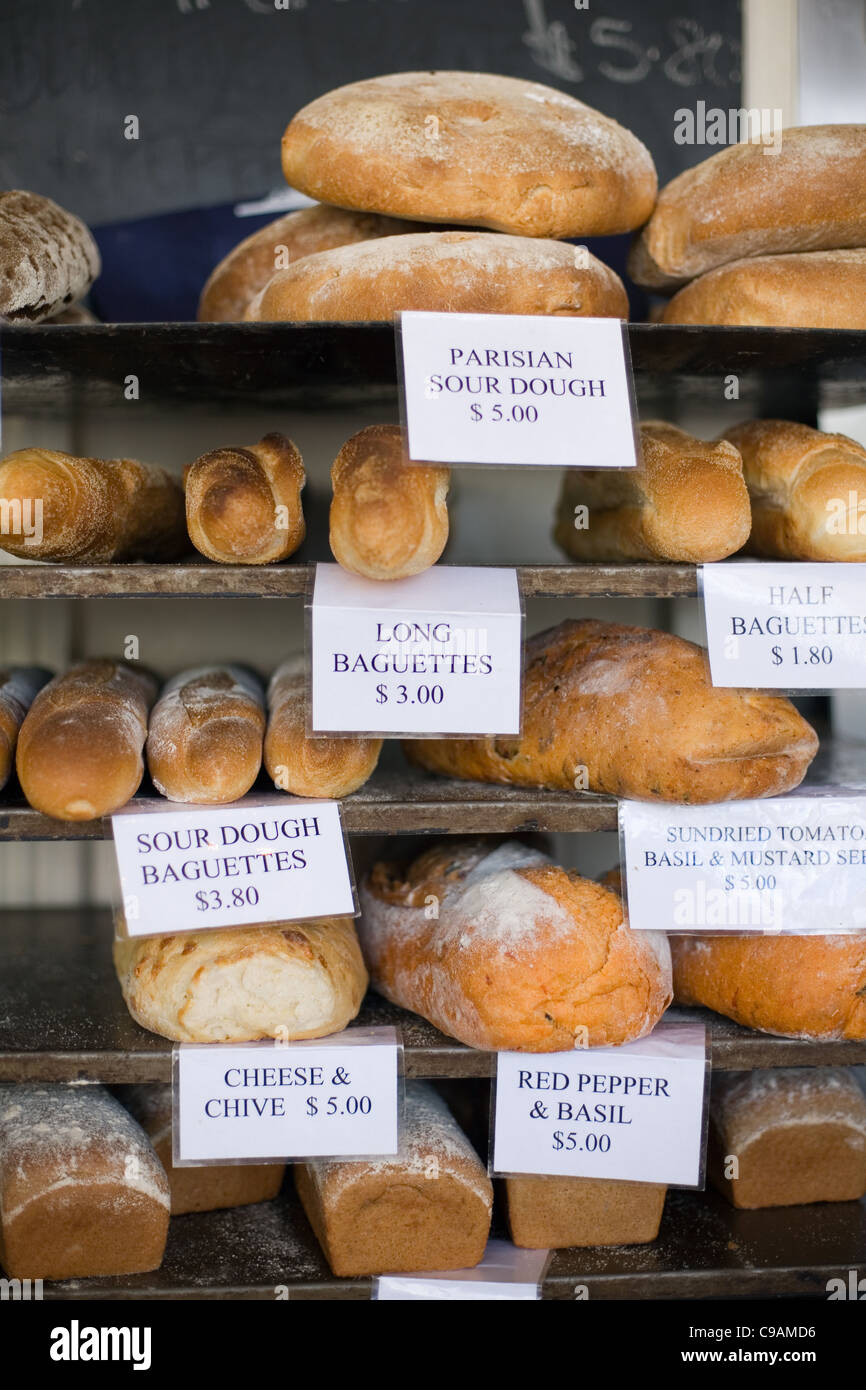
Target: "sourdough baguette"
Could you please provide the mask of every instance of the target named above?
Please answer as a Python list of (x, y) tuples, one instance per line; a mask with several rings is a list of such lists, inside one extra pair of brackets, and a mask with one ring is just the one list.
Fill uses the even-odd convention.
[(866, 248), (744, 258), (707, 273), (684, 287), (665, 305), (660, 321), (669, 324), (697, 324), (854, 329), (866, 329)]
[(409, 462), (401, 428), (393, 425), (373, 425), (352, 436), (340, 450), (331, 469), (333, 493), (330, 511), (330, 547), (338, 563), (350, 572), (374, 580), (400, 579), (423, 572), (438, 560), (448, 539), (449, 527), (447, 501), (451, 470), (443, 466)]
[(36, 696), (20, 728), (16, 759), (17, 774), (26, 799), (33, 808), (50, 817), (68, 821), (90, 820), (113, 813), (127, 802), (138, 790), (144, 770), (143, 753), (147, 731), (148, 712), (157, 694), (157, 683), (149, 673), (109, 660), (88, 660), (51, 679)]
[(671, 1001), (670, 953), (664, 934), (630, 931), (617, 893), (554, 865), (546, 855), (512, 840), (491, 848), (487, 840), (448, 841), (427, 851), (410, 864), (377, 863), (361, 887), (360, 942), (374, 988), (392, 1002), (420, 1014), (440, 1030), (473, 1048), (554, 1053), (582, 1046), (615, 1046), (649, 1034)]
[(166, 1175), (144, 1132), (116, 1099), (101, 1086), (17, 1084), (0, 1084), (0, 1266), (13, 1278), (61, 1279), (128, 1274), (153, 1270), (161, 1264), (169, 1226), (169, 1189)]
[(126, 1004), (135, 1022), (159, 1035), (180, 1042), (242, 1042), (274, 1037), (285, 1041), (320, 1037), (344, 1029), (358, 1013), (368, 981), (352, 919), (333, 918), (315, 922), (296, 921), (288, 924), (236, 929), (219, 929), (143, 938), (118, 938), (114, 944), (114, 963)]
[(308, 255), (340, 246), (391, 235), (404, 234), (420, 230), (418, 223), (318, 204), (285, 215), (268, 224), (240, 242), (214, 269), (202, 290), (197, 315), (199, 321), (219, 322), (240, 321), (252, 299), (261, 291), (277, 270)]
[(866, 933), (819, 936), (709, 936), (674, 934), (670, 937), (675, 995), (677, 1003), (705, 1006), (747, 1027), (782, 1036), (826, 1040), (866, 1040)]
[[(2, 536), (2, 548), (14, 555), (31, 559), (78, 564), (103, 564), (114, 561), (139, 559), (155, 561), (174, 560), (190, 548), (185, 528), (183, 492), (177, 481), (163, 468), (128, 460), (107, 460), (78, 457), (55, 451), (26, 447), (0, 460), (0, 497), (18, 504), (22, 515), (14, 530)], [(41, 534), (27, 534), (27, 520), (34, 521), (38, 515)]]
[[(570, 469), (564, 475), (554, 535), (557, 543), (572, 559), (586, 561), (662, 560), (695, 563), (718, 561), (740, 549), (748, 539), (751, 519), (749, 499), (738, 449), (725, 440), (707, 444), (670, 424), (652, 420), (640, 425), (641, 459), (635, 469)], [(588, 525), (576, 526), (576, 508), (581, 505), (589, 509)]]
[(779, 133), (779, 146), (769, 152), (765, 144), (746, 142), (727, 147), (676, 177), (660, 191), (653, 213), (634, 244), (627, 264), (630, 277), (640, 284), (659, 289), (678, 284), (727, 263), (749, 257), (866, 246), (866, 207), (862, 193), (866, 184), (866, 125), (840, 124), (788, 128)]
[(539, 1249), (643, 1244), (655, 1240), (658, 1235), (667, 1189), (665, 1185), (630, 1181), (573, 1177), (519, 1175), (506, 1178), (505, 1187), (509, 1225), (513, 1242), (520, 1247)]
[(245, 317), (252, 321), (391, 321), (395, 313), (405, 310), (627, 318), (628, 300), (619, 276), (583, 249), (581, 254), (565, 243), (488, 233), (458, 231), (393, 236), (313, 254), (276, 273), (249, 306)]
[(36, 323), (56, 315), (85, 295), (100, 272), (100, 256), (95, 241), (85, 224), (48, 198), (22, 190), (0, 191), (0, 318), (13, 323)]
[(637, 799), (702, 803), (778, 795), (799, 785), (819, 746), (815, 733), (787, 699), (748, 690), (712, 687), (704, 649), (669, 633), (588, 620), (567, 621), (530, 639), (526, 645), (523, 697), (523, 733), (518, 737), (407, 740), (402, 744), (410, 761), (433, 772), (490, 782), (565, 790), (584, 789)]
[(213, 666), (182, 672), (167, 683), (151, 713), (146, 748), (149, 773), (158, 791), (173, 802), (226, 803), (241, 798), (254, 783), (260, 770), (265, 722), (263, 686), (251, 672), (234, 666)]
[(280, 433), (269, 433), (254, 447), (212, 449), (185, 469), (186, 519), (189, 535), (196, 549), (213, 561), (240, 564), (264, 564), (282, 560), (293, 554), (306, 536), (301, 497), (305, 479), (303, 462), (297, 447)]
[(295, 1183), (306, 1214), (334, 1274), (341, 1277), (473, 1268), (484, 1255), (491, 1219), (493, 1191), (486, 1169), (439, 1094), (427, 1083), (416, 1081), (406, 1084), (404, 1117), (398, 1155), (361, 1161), (316, 1159), (294, 1165)]
[(14, 767), (15, 753), (20, 727), (35, 696), (51, 677), (51, 673), (44, 668), (33, 666), (0, 670), (0, 790), (5, 786)]
[(264, 764), (277, 789), (296, 795), (339, 799), (355, 791), (367, 781), (377, 766), (383, 740), (378, 738), (310, 738), (306, 731), (307, 688), (303, 656), (295, 656), (284, 662), (273, 674), (268, 689), (268, 721), (263, 750)]
[(288, 184), (323, 202), (417, 219), (478, 225), (522, 236), (563, 238), (621, 233), (641, 225), (651, 213), (657, 189), (656, 171), (648, 150), (628, 129), (567, 94), (538, 83), (486, 73), (443, 71), (396, 73), (350, 84), (323, 95), (295, 114), (282, 139), (282, 168)]
[(754, 554), (801, 561), (866, 562), (866, 448), (841, 434), (826, 434), (799, 423), (774, 420), (754, 420), (735, 426), (727, 435), (742, 454), (744, 474), (751, 500), (752, 530), (747, 549)]

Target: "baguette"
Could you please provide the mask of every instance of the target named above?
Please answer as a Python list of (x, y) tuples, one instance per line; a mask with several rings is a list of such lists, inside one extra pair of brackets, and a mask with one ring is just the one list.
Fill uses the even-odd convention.
[(751, 497), (752, 530), (747, 549), (754, 554), (790, 560), (866, 562), (866, 448), (840, 434), (826, 434), (799, 423), (774, 420), (754, 420), (735, 426), (727, 435), (742, 454), (745, 479)]
[(184, 519), (183, 491), (165, 469), (133, 461), (83, 458), (51, 450), (28, 448), (16, 451), (0, 462), (0, 496), (12, 504), (13, 528), (2, 536), (3, 548), (14, 555), (36, 560), (95, 565), (128, 560), (171, 561), (190, 549)]
[(669, 324), (727, 325), (853, 329), (866, 329), (866, 248), (744, 258), (707, 273), (683, 288), (666, 303), (660, 321)]
[(669, 633), (588, 620), (567, 621), (530, 639), (526, 646), (523, 697), (523, 733), (518, 737), (407, 740), (402, 744), (411, 763), (441, 774), (488, 782), (566, 790), (583, 789), (636, 799), (702, 803), (778, 795), (799, 785), (819, 746), (815, 733), (787, 699), (752, 691), (711, 686), (705, 650)]
[(411, 463), (408, 459), (401, 429), (391, 424), (367, 427), (350, 438), (337, 455), (331, 470), (333, 493), (330, 511), (330, 547), (339, 565), (353, 573), (372, 580), (397, 580), (423, 572), (438, 560), (447, 542), (449, 529), (447, 502), (451, 470), (443, 466)]
[[(667, 560), (688, 563), (719, 561), (740, 549), (748, 540), (751, 520), (749, 497), (743, 477), (742, 461), (736, 448), (724, 439), (710, 445), (669, 424), (652, 420), (640, 425), (641, 459), (635, 469), (570, 469), (564, 475), (554, 535), (557, 543), (573, 559), (583, 561)], [(588, 508), (588, 525), (576, 526), (577, 506)]]
[(301, 796), (339, 799), (355, 791), (367, 781), (377, 766), (383, 740), (376, 738), (309, 738), (306, 731), (307, 690), (303, 657), (297, 656), (287, 660), (274, 672), (268, 688), (268, 721), (264, 744), (264, 764), (277, 789)]
[(35, 696), (51, 677), (51, 673), (44, 668), (33, 666), (0, 670), (0, 790), (5, 786), (13, 770), (20, 727)]
[(553, 864), (546, 855), (513, 841), (491, 847), (488, 840), (443, 842), (409, 864), (377, 863), (362, 884), (359, 932), (373, 987), (395, 1004), (419, 1014), (448, 1035), (473, 1048), (541, 1052), (567, 1051), (577, 1046), (614, 1046), (650, 1033), (671, 1001), (670, 953), (664, 934), (629, 930), (618, 894)]
[(260, 771), (265, 723), (264, 689), (252, 673), (234, 666), (214, 666), (183, 672), (167, 683), (151, 713), (146, 748), (148, 768), (157, 790), (171, 801), (224, 804), (241, 798), (254, 783)]
[(100, 255), (95, 241), (84, 223), (49, 199), (26, 191), (14, 190), (0, 193), (0, 318), (13, 323), (37, 323), (57, 315), (85, 295), (100, 272)]
[(30, 805), (44, 815), (67, 821), (83, 821), (109, 815), (127, 803), (137, 790), (144, 772), (143, 751), (146, 738), (148, 711), (157, 693), (157, 683), (150, 674), (110, 660), (87, 660), (49, 681), (35, 698), (20, 728), (15, 766), (23, 792)]
[(628, 264), (628, 275), (639, 284), (654, 288), (667, 288), (741, 258), (866, 246), (866, 207), (862, 193), (866, 184), (866, 125), (841, 124), (798, 127), (782, 130), (777, 148), (769, 152), (764, 144), (748, 142), (731, 145), (677, 176), (660, 191), (654, 210), (632, 248)]
[(251, 321), (391, 321), (395, 313), (405, 310), (627, 318), (629, 305), (623, 284), (615, 273), (583, 249), (581, 256), (566, 243), (486, 233), (457, 231), (394, 236), (313, 254), (276, 273), (249, 306), (245, 317)]
[(220, 448), (204, 454), (185, 470), (186, 520), (190, 538), (197, 550), (213, 561), (237, 564), (265, 564), (282, 560), (293, 554), (306, 536), (301, 497), (305, 474), (301, 456), (295, 445), (282, 434), (270, 433), (250, 448)]

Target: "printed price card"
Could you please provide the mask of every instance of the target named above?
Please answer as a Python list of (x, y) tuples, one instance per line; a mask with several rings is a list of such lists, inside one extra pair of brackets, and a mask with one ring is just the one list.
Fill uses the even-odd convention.
[(179, 1044), (173, 1050), (173, 1162), (178, 1166), (285, 1160), (306, 1157), (355, 1157), (394, 1154), (398, 1151), (399, 1090), (398, 1039), (394, 1028), (357, 1028), (314, 1041), (231, 1044)]
[(413, 312), (402, 312), (398, 324), (398, 360), (402, 359), (404, 414), (411, 460), (453, 464), (536, 465), (621, 468), (636, 466), (638, 446), (634, 420), (632, 375), (625, 327), (618, 319)]
[(582, 1049), (556, 1054), (498, 1053), (492, 1167), (497, 1174), (526, 1173), (639, 1181), (689, 1187), (701, 1186), (705, 1137), (704, 1097), (707, 1074), (705, 1029), (702, 1025), (660, 1023), (647, 1038), (618, 1047)]
[(336, 564), (318, 564), (311, 610), (311, 734), (469, 735), (519, 733), (522, 674), (522, 612), (516, 570), (435, 566), (417, 577), (382, 583), (351, 575)]
[(177, 806), (153, 800), (116, 813), (111, 820), (122, 895), (123, 926), (130, 937), (355, 914), (354, 893), (338, 801), (302, 801), (274, 794), (219, 806)]
[(726, 562), (702, 566), (701, 572), (712, 684), (721, 687), (750, 687), (788, 690), (866, 688), (866, 563)]
[(375, 1296), (379, 1301), (494, 1301), (498, 1300), (537, 1301), (541, 1296), (541, 1283), (549, 1258), (549, 1251), (521, 1249), (502, 1239), (489, 1239), (482, 1262), (477, 1267), (445, 1273), (385, 1275), (378, 1278)]
[(627, 891), (629, 923), (633, 929), (690, 932), (827, 934), (866, 930), (866, 896), (862, 887), (866, 866), (866, 793), (814, 788), (779, 797), (699, 806), (663, 805), (629, 801), (620, 802), (619, 817)]

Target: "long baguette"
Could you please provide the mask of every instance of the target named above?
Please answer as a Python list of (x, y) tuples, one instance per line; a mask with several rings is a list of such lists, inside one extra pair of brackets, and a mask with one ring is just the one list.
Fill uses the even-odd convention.
[(34, 666), (0, 670), (0, 789), (5, 786), (14, 766), (15, 751), (21, 725), (33, 700), (38, 692), (51, 677), (51, 673), (43, 668)]
[(383, 740), (374, 738), (309, 738), (306, 731), (306, 682), (303, 657), (292, 657), (274, 672), (268, 690), (268, 722), (264, 745), (264, 764), (277, 789), (301, 796), (341, 798), (356, 790), (366, 782), (376, 768)]
[(151, 713), (146, 749), (149, 772), (158, 790), (171, 801), (199, 803), (225, 803), (241, 798), (253, 785), (260, 770), (265, 722), (263, 686), (250, 671), (231, 666), (213, 666), (182, 672), (167, 683)]
[(290, 440), (277, 432), (264, 436), (257, 445), (243, 448), (219, 448), (201, 456), (185, 470), (186, 517), (190, 540), (203, 555), (218, 562), (240, 564), (265, 564), (279, 561), (293, 554), (306, 536), (301, 496), (306, 477), (300, 452)]

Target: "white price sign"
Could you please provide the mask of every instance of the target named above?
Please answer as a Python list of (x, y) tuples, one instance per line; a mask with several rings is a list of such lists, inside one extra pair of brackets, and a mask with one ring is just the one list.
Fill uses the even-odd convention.
[(828, 934), (866, 929), (866, 794), (817, 788), (780, 797), (700, 806), (663, 805), (626, 801), (619, 806), (629, 921), (632, 929), (689, 932)]
[(637, 465), (632, 379), (625, 326), (617, 319), (597, 318), (402, 312), (398, 330), (402, 353), (403, 387), (409, 455), (412, 460), (454, 464), (535, 465), (624, 468)]
[(516, 570), (435, 566), (417, 577), (382, 583), (353, 576), (334, 563), (316, 566), (311, 623), (311, 732), (315, 734), (466, 735), (519, 733), (522, 674), (522, 613)]
[(660, 1023), (649, 1037), (621, 1046), (551, 1054), (499, 1053), (497, 1063), (493, 1166), (496, 1174), (522, 1173), (627, 1180), (693, 1187), (701, 1184), (704, 1137), (704, 1097), (707, 1071), (705, 1029), (701, 1025)]
[(352, 1029), (319, 1040), (283, 1044), (272, 1041), (241, 1044), (180, 1044), (173, 1052), (173, 1162), (180, 1167), (220, 1163), (276, 1161), (315, 1156), (342, 1157), (392, 1155), (398, 1152), (399, 1089), (398, 1040), (394, 1028)]
[(537, 1301), (541, 1295), (540, 1285), (549, 1257), (548, 1250), (530, 1250), (519, 1248), (504, 1240), (489, 1239), (482, 1262), (473, 1268), (445, 1273), (388, 1275), (382, 1276), (377, 1281), (376, 1298), (380, 1301)]
[(712, 684), (721, 687), (748, 687), (792, 690), (866, 689), (866, 564), (727, 561), (703, 566), (701, 572)]
[(220, 806), (175, 806), (160, 799), (138, 804), (111, 817), (116, 858), (120, 878), (125, 929), (131, 937), (355, 914), (354, 897), (339, 804), (332, 801), (300, 801), (286, 796), (269, 795)]

